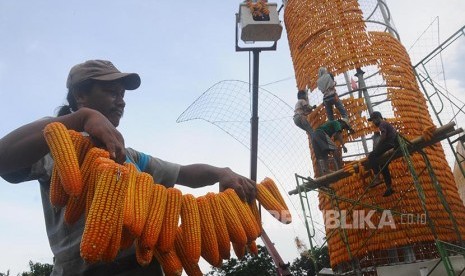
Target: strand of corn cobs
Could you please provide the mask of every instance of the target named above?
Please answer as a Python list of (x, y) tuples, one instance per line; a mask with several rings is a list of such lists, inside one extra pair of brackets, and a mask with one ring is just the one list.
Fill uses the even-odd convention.
[[(200, 256), (213, 266), (218, 267), (222, 266), (222, 260), (229, 259), (232, 248), (239, 260), (248, 252), (257, 255), (256, 239), (261, 235), (262, 227), (256, 201), (249, 204), (241, 200), (233, 189), (218, 193), (212, 193), (196, 198), (190, 194), (182, 194), (179, 189), (166, 187), (154, 182), (152, 176), (144, 172), (140, 172), (134, 164), (128, 163), (121, 165), (114, 162), (107, 151), (93, 146), (89, 138), (66, 128), (61, 123), (52, 123), (46, 127), (44, 134), (55, 162), (52, 175), (50, 190), (50, 200), (55, 209), (64, 208), (65, 223), (72, 224), (81, 219), (85, 219), (85, 227), (81, 242), (81, 257), (89, 263), (114, 261), (119, 251), (134, 246), (138, 263), (142, 266), (149, 265), (155, 257), (168, 275), (181, 275), (183, 268), (188, 275), (202, 275), (198, 263)], [(257, 201), (280, 221), (284, 223), (291, 223), (291, 218), (288, 208), (273, 180), (267, 178), (257, 185), (258, 190)]]

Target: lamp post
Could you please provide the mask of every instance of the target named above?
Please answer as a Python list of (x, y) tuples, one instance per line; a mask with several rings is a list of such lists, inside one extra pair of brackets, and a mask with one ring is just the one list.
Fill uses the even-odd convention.
[[(240, 6), (239, 14), (236, 14), (235, 45), (237, 52), (245, 51), (252, 52), (253, 57), (252, 60), (253, 64), (252, 69), (252, 106), (250, 152), (250, 179), (257, 181), (258, 140), (258, 134), (259, 118), (258, 114), (259, 80), (259, 55), (261, 51), (272, 51), (276, 50), (277, 41), (281, 37), (282, 28), (277, 13), (276, 4), (266, 3), (270, 11), (269, 16), (264, 20), (256, 20), (252, 15), (247, 4), (242, 3)], [(288, 268), (289, 264), (285, 264), (281, 257), (266, 233), (262, 228), (261, 238), (273, 260), (277, 268), (277, 272), (279, 276), (283, 275), (292, 275)], [(274, 43), (270, 46), (262, 47), (239, 47), (239, 25), (241, 25), (241, 39), (247, 43), (254, 43), (257, 41), (271, 41)]]

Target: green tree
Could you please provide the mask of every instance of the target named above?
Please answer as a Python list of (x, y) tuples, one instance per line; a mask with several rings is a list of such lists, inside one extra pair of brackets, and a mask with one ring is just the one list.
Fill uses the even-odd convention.
[(5, 273), (1, 273), (0, 271), (0, 276), (10, 276), (10, 270), (6, 270), (8, 271)]
[(315, 254), (313, 258), (311, 256), (311, 251), (307, 250), (301, 253), (299, 258), (296, 258), (292, 263), (290, 267), (291, 272), (295, 275), (303, 275), (312, 276), (316, 275), (315, 266), (315, 259), (317, 263), (318, 271), (325, 267), (330, 268), (330, 261), (329, 254), (327, 245), (322, 247), (315, 248)]
[(53, 265), (49, 264), (42, 264), (38, 262), (36, 263), (29, 261), (30, 271), (28, 272), (24, 272), (20, 275), (23, 276), (48, 276), (51, 274), (53, 267)]
[(249, 254), (248, 252), (242, 260), (238, 260), (232, 257), (219, 268), (212, 267), (212, 271), (209, 272), (205, 275), (210, 276), (248, 276), (252, 275), (257, 276), (276, 276), (276, 269), (272, 259), (265, 247), (258, 245), (259, 252), (257, 257)]

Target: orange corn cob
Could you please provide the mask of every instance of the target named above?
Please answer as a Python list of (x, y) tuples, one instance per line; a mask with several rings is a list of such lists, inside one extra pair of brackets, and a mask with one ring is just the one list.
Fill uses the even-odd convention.
[[(104, 157), (98, 157), (90, 164), (89, 165), (90, 167), (88, 171), (89, 177), (88, 175), (88, 180), (86, 185), (87, 189), (86, 202), (86, 217), (88, 216), (92, 203), (95, 191), (95, 187), (97, 179), (97, 168), (102, 164), (106, 163), (111, 164), (115, 163), (114, 161), (108, 158)], [(94, 147), (90, 152), (94, 151)], [(86, 171), (83, 173), (86, 174)]]
[(257, 256), (258, 256), (258, 249), (257, 245), (255, 241), (252, 241), (248, 246), (248, 250), (252, 255)]
[(258, 208), (256, 199), (255, 199), (250, 203), (248, 203), (249, 208), (251, 211), (253, 215), (255, 220), (259, 226), (260, 230), (260, 234), (261, 234), (262, 226), (261, 220), (261, 216), (260, 212)]
[[(81, 217), (84, 212), (86, 208), (87, 200), (87, 195), (89, 188), (89, 181), (91, 173), (91, 168), (94, 164), (93, 163), (97, 157), (109, 158), (109, 153), (105, 150), (95, 147), (88, 150), (83, 159), (80, 169), (82, 177), (83, 189), (81, 195), (77, 197), (70, 197), (65, 210), (64, 219), (68, 224), (74, 224)], [(77, 133), (77, 135), (82, 136), (81, 134)], [(85, 144), (84, 142), (80, 144)], [(80, 152), (84, 152), (83, 150)]]
[(233, 244), (233, 249), (238, 260), (242, 260), (244, 258), (246, 251), (246, 245), (235, 243), (233, 241), (232, 246)]
[(284, 208), (273, 196), (266, 187), (261, 184), (257, 184), (257, 199), (264, 208), (269, 211), (271, 215), (283, 223), (288, 224), (292, 221), (292, 219), (289, 211)]
[(180, 260), (185, 271), (188, 276), (203, 276), (203, 274), (197, 262), (192, 262), (188, 260), (191, 259), (187, 256), (188, 254), (185, 249), (184, 244), (185, 246), (185, 241), (183, 238), (183, 232), (181, 227), (178, 227), (176, 235), (175, 244), (175, 249), (176, 253)]
[(123, 223), (124, 227), (129, 229), (131, 233), (133, 231), (133, 226), (135, 218), (134, 208), (136, 199), (135, 200), (136, 186), (137, 170), (136, 166), (132, 163), (124, 163), (124, 166), (128, 168), (129, 174), (129, 179), (128, 190), (124, 202)]
[(165, 214), (163, 220), (161, 231), (157, 243), (157, 247), (160, 252), (166, 252), (170, 251), (173, 247), (176, 234), (176, 230), (178, 226), (179, 218), (181, 209), (182, 195), (181, 191), (177, 189), (173, 188), (167, 188), (167, 198)]
[(164, 220), (167, 203), (167, 189), (163, 186), (159, 184), (155, 184), (151, 186), (152, 192), (151, 191), (152, 197), (149, 204), (150, 208), (144, 228), (139, 239), (141, 243), (141, 245), (147, 248), (152, 249), (154, 248), (159, 238), (159, 236)]
[(106, 250), (111, 238), (111, 234), (115, 231), (118, 224), (118, 218), (119, 214), (122, 210), (124, 202), (124, 198), (128, 183), (127, 180), (128, 172), (126, 167), (113, 163), (103, 163), (98, 166), (97, 171), (97, 179), (95, 187), (95, 193), (89, 213), (86, 222), (84, 231), (81, 242), (81, 256), (86, 262), (93, 263), (101, 260), (103, 252)]
[(149, 203), (151, 202), (153, 189), (150, 189), (153, 187), (154, 183), (153, 179), (151, 175), (143, 172), (137, 173), (136, 182), (135, 198), (134, 213), (134, 220), (132, 229), (131, 229), (134, 236), (139, 238), (142, 233), (144, 227), (149, 213)]
[(286, 210), (290, 210), (289, 209), (282, 196), (275, 182), (270, 178), (266, 177), (261, 183), (263, 185), (267, 188), (270, 192), (278, 201)]
[(208, 199), (204, 196), (197, 197), (197, 203), (199, 211), (200, 218), (201, 234), (201, 256), (211, 265), (215, 267), (221, 267), (222, 261), (219, 253), (217, 237), (215, 229), (215, 223), (213, 219)]
[(50, 200), (51, 204), (55, 207), (63, 207), (67, 204), (69, 197), (69, 196), (65, 191), (60, 180), (57, 170), (57, 167), (54, 166), (52, 172), (50, 183), (50, 190), (49, 188)]
[(123, 200), (119, 200), (119, 205), (116, 221), (116, 226), (112, 233), (111, 234), (111, 238), (109, 243), (104, 253), (103, 252), (102, 260), (105, 262), (109, 262), (113, 261), (116, 257), (120, 249), (121, 239), (122, 241), (123, 221)]
[(256, 221), (250, 209), (246, 203), (241, 200), (233, 189), (228, 189), (222, 193), (224, 193), (227, 195), (229, 200), (230, 200), (231, 204), (235, 209), (247, 237), (247, 242), (249, 243), (254, 240), (259, 236), (261, 231), (259, 226)]
[(182, 226), (181, 226), (183, 234), (184, 247), (187, 259), (191, 262), (196, 263), (198, 262), (201, 254), (201, 231), (199, 211), (198, 209), (197, 202), (194, 196), (190, 194), (186, 194), (182, 196), (181, 214), (180, 214)]
[(137, 239), (135, 243), (136, 245), (136, 258), (138, 263), (142, 266), (146, 266), (150, 264), (153, 258), (153, 250), (147, 248), (141, 245), (140, 241)]
[(247, 237), (240, 220), (238, 215), (228, 197), (225, 193), (221, 192), (218, 195), (219, 200), (223, 213), (231, 242), (236, 243), (242, 245), (246, 245), (247, 241)]
[(230, 239), (226, 223), (221, 206), (218, 196), (215, 194), (210, 192), (205, 196), (208, 200), (212, 217), (213, 218), (218, 245), (218, 249), (220, 254), (221, 259), (225, 259), (225, 260), (230, 258)]
[[(175, 275), (179, 276), (182, 275), (183, 268), (180, 260), (175, 251), (174, 246), (173, 247), (169, 252), (163, 253), (159, 251), (156, 249), (153, 250), (154, 255), (162, 267), (163, 270), (166, 275)], [(176, 228), (174, 234), (176, 235)]]
[(76, 131), (72, 130), (68, 130), (76, 152), (78, 158), (78, 162), (80, 166), (81, 166), (83, 162), (88, 151), (89, 149), (93, 147), (93, 145), (89, 137), (88, 136), (84, 136), (80, 133)]
[(79, 165), (75, 149), (67, 129), (62, 123), (57, 122), (53, 122), (44, 127), (44, 136), (50, 150), (51, 155), (54, 160), (54, 165), (57, 166), (57, 170), (64, 189), (70, 196), (79, 196), (82, 190), (82, 183), (81, 174), (79, 170)]

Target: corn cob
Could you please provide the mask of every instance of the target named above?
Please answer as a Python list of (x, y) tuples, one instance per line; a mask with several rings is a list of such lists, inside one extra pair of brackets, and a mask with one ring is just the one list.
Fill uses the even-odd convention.
[(246, 245), (244, 244), (233, 243), (235, 242), (232, 243), (233, 249), (238, 260), (242, 260), (244, 258), (246, 251)]
[(184, 247), (187, 259), (191, 262), (196, 263), (198, 262), (201, 254), (201, 231), (199, 211), (198, 209), (197, 202), (194, 196), (190, 194), (182, 195), (182, 201), (180, 217), (181, 217), (182, 228), (184, 244)]
[(221, 267), (222, 261), (219, 253), (217, 237), (215, 229), (215, 223), (213, 219), (211, 211), (209, 202), (206, 196), (201, 196), (197, 198), (197, 203), (199, 211), (200, 218), (201, 234), (201, 256), (211, 265), (215, 267)]
[(267, 188), (270, 192), (278, 201), (286, 210), (290, 210), (289, 209), (282, 196), (275, 182), (270, 178), (266, 177), (261, 183), (263, 185)]
[(78, 164), (81, 166), (84, 160), (87, 153), (93, 146), (92, 142), (88, 136), (84, 136), (80, 133), (73, 130), (68, 130), (75, 149), (78, 159)]
[(133, 234), (133, 226), (135, 218), (134, 208), (136, 199), (135, 200), (136, 183), (137, 173), (137, 169), (133, 163), (124, 163), (124, 166), (128, 168), (129, 174), (129, 178), (128, 191), (124, 200), (123, 224), (125, 228), (129, 229)]
[(173, 188), (167, 188), (167, 198), (165, 214), (163, 221), (161, 230), (157, 244), (157, 247), (160, 252), (167, 252), (171, 250), (174, 246), (174, 242), (178, 225), (181, 208), (182, 194), (180, 190)]
[(149, 204), (150, 208), (146, 223), (141, 234), (140, 238), (139, 238), (142, 246), (151, 249), (153, 249), (157, 243), (164, 219), (166, 211), (167, 201), (167, 189), (163, 186), (159, 184), (154, 184), (156, 185), (151, 186), (152, 192), (152, 197)]
[(136, 258), (138, 263), (142, 266), (146, 266), (150, 264), (152, 260), (153, 256), (153, 250), (147, 248), (142, 245), (138, 239), (137, 238), (135, 242), (136, 246)]
[(255, 220), (259, 226), (260, 231), (260, 235), (262, 230), (261, 216), (260, 212), (258, 208), (256, 199), (255, 199), (250, 203), (248, 203), (249, 208), (251, 211), (253, 215)]
[(65, 191), (60, 180), (57, 170), (57, 169), (54, 165), (52, 172), (50, 183), (50, 190), (49, 188), (50, 200), (51, 204), (55, 207), (63, 207), (67, 204), (69, 197), (69, 196)]
[(254, 240), (259, 236), (261, 231), (259, 226), (254, 218), (252, 213), (250, 209), (245, 202), (241, 201), (236, 192), (232, 189), (228, 189), (223, 192), (227, 195), (230, 202), (233, 207), (238, 215), (239, 219), (246, 234), (247, 238), (247, 244)]
[(249, 244), (248, 245), (248, 250), (250, 253), (251, 254), (255, 256), (258, 256), (258, 248), (256, 242), (257, 241), (253, 241)]
[(98, 166), (97, 171), (97, 181), (95, 187), (95, 194), (86, 222), (84, 231), (81, 242), (81, 257), (86, 261), (90, 263), (96, 262), (100, 260), (110, 241), (112, 232), (116, 231), (118, 215), (122, 210), (124, 202), (124, 198), (128, 183), (127, 180), (128, 172), (126, 167), (113, 163), (103, 163)]
[(214, 222), (216, 237), (217, 237), (218, 247), (221, 259), (225, 259), (225, 260), (230, 258), (230, 239), (225, 219), (218, 196), (215, 194), (210, 192), (205, 196), (208, 200), (212, 217)]
[[(183, 268), (180, 260), (176, 253), (174, 247), (174, 243), (172, 249), (165, 253), (160, 252), (160, 251), (155, 248), (153, 251), (154, 255), (162, 267), (163, 270), (166, 275), (175, 275), (179, 276), (182, 275)], [(173, 230), (175, 230), (174, 234), (176, 235), (176, 229)]]
[(231, 242), (236, 243), (240, 245), (246, 245), (247, 241), (247, 237), (240, 220), (239, 217), (228, 197), (225, 193), (221, 192), (218, 195), (219, 200), (223, 213)]
[[(93, 163), (97, 157), (109, 158), (109, 153), (105, 150), (96, 147), (94, 148), (90, 148), (86, 153), (81, 164), (80, 169), (82, 177), (83, 189), (81, 195), (77, 197), (70, 197), (70, 198), (66, 206), (64, 217), (65, 222), (69, 224), (74, 224), (81, 217), (84, 212), (86, 208), (87, 200), (87, 194), (89, 189), (90, 169), (94, 164)], [(77, 135), (82, 136), (81, 134), (77, 133)], [(81, 142), (82, 145), (87, 143)], [(85, 151), (81, 149), (81, 153)], [(86, 144), (89, 145), (90, 141)]]
[(154, 183), (153, 179), (151, 175), (143, 172), (137, 173), (136, 182), (135, 198), (134, 213), (134, 219), (133, 226), (131, 231), (135, 237), (139, 237), (142, 233), (144, 227), (149, 213), (149, 204), (152, 198), (153, 187)]
[(44, 127), (44, 136), (50, 150), (51, 155), (54, 160), (54, 165), (57, 166), (57, 170), (64, 189), (69, 195), (74, 196), (80, 195), (82, 188), (82, 181), (81, 174), (79, 170), (79, 165), (75, 149), (68, 131), (62, 123), (57, 122), (53, 122)]
[[(97, 179), (97, 168), (102, 164), (106, 163), (111, 164), (112, 164), (116, 163), (112, 160), (108, 158), (104, 157), (97, 157), (94, 161), (89, 164), (89, 167), (88, 174), (89, 174), (87, 183), (86, 188), (87, 186), (86, 205), (86, 217), (88, 216), (92, 203), (95, 191), (95, 187)], [(84, 170), (84, 175), (88, 172)], [(92, 148), (90, 152), (95, 151)]]
[(111, 238), (107, 247), (102, 256), (102, 260), (105, 262), (109, 262), (113, 261), (116, 257), (120, 249), (121, 239), (122, 241), (123, 221), (123, 204), (124, 204), (123, 200), (118, 200), (119, 205), (116, 211), (117, 211), (116, 226), (112, 232), (111, 233)]
[(183, 246), (186, 244), (184, 239), (183, 238), (183, 231), (181, 227), (178, 227), (176, 234), (175, 245), (175, 249), (176, 253), (180, 260), (184, 269), (184, 270), (188, 276), (203, 276), (203, 274), (197, 262), (193, 262), (189, 261), (188, 253), (186, 252), (186, 248)]
[(290, 212), (283, 207), (273, 196), (266, 187), (261, 184), (257, 184), (257, 199), (270, 214), (278, 220), (283, 223), (288, 224), (292, 221), (291, 217)]

